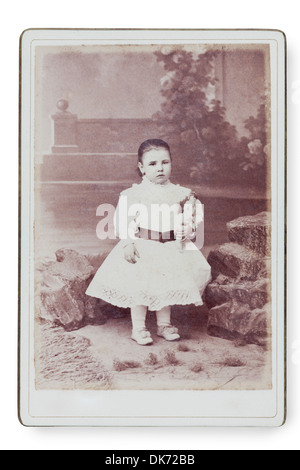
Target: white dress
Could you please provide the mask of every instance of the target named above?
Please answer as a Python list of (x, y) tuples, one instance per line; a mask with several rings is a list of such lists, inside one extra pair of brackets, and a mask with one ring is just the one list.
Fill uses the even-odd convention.
[[(195, 304), (202, 305), (202, 294), (211, 277), (211, 269), (202, 253), (191, 240), (155, 241), (151, 239), (139, 238), (139, 229), (162, 233), (175, 231), (182, 218), (182, 206), (189, 211), (191, 205), (184, 205), (192, 194), (190, 189), (168, 182), (163, 185), (153, 184), (145, 176), (141, 184), (136, 184), (121, 193), (115, 216), (116, 235), (121, 239), (107, 257), (95, 275), (86, 292), (89, 296), (100, 298), (113, 305), (125, 308), (129, 308), (139, 305), (147, 306), (150, 311), (157, 311), (166, 306)], [(140, 256), (135, 264), (129, 263), (124, 257), (124, 245), (134, 242)], [(201, 203), (197, 200), (195, 206), (193, 221), (189, 216), (185, 217), (196, 227), (203, 221), (203, 211)]]

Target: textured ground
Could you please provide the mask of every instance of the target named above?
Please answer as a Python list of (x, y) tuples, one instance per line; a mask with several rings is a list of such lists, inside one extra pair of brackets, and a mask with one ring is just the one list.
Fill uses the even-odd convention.
[(268, 389), (271, 384), (271, 374), (268, 348), (255, 345), (244, 345), (206, 335), (207, 318), (204, 309), (185, 310), (179, 309), (173, 312), (173, 322), (179, 328), (182, 338), (179, 342), (170, 343), (156, 336), (155, 319), (153, 313), (148, 316), (148, 326), (154, 341), (154, 345), (143, 347), (138, 345), (130, 339), (131, 329), (130, 317), (109, 318), (104, 325), (90, 325), (69, 333), (58, 327), (52, 327), (48, 324), (37, 324), (36, 331), (37, 339), (36, 360), (37, 388), (80, 389), (130, 389), (155, 390), (170, 389), (181, 390), (186, 389), (209, 390)]

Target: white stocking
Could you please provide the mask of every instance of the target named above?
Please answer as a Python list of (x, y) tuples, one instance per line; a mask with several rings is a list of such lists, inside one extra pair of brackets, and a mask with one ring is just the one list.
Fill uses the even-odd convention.
[(157, 325), (160, 326), (168, 326), (170, 325), (171, 315), (171, 308), (168, 306), (156, 312), (157, 321)]
[(131, 312), (132, 328), (137, 331), (145, 329), (146, 316), (147, 312), (147, 308), (144, 306), (136, 306), (131, 309)]

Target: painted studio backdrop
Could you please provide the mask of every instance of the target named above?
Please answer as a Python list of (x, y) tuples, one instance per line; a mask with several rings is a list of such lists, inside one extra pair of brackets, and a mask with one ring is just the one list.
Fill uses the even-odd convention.
[[(35, 199), (36, 388), (149, 389), (267, 389), (271, 387), (270, 276), (268, 265), (270, 254), (270, 70), (268, 45), (234, 46), (181, 45), (49, 47), (37, 47), (35, 77)], [(159, 338), (151, 348), (140, 348), (130, 340), (130, 316), (127, 312), (86, 296), (85, 291), (95, 272), (118, 240), (99, 240), (96, 231), (100, 218), (97, 209), (101, 204), (117, 204), (120, 192), (141, 179), (137, 171), (137, 151), (140, 143), (149, 138), (162, 138), (170, 144), (173, 160), (172, 181), (193, 189), (204, 205), (205, 225), (205, 242), (202, 252), (212, 267), (213, 279), (207, 288), (204, 307), (175, 307), (172, 313), (183, 340), (171, 345)]]

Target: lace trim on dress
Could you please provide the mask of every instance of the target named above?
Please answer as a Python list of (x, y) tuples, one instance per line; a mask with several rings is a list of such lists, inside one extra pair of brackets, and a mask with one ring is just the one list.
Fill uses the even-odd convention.
[(138, 305), (146, 305), (150, 311), (154, 311), (162, 309), (164, 307), (174, 305), (185, 305), (194, 304), (199, 306), (203, 305), (203, 302), (199, 293), (200, 292), (193, 292), (186, 290), (170, 290), (160, 295), (150, 295), (142, 291), (134, 293), (131, 295), (112, 288), (108, 286), (97, 286), (97, 297), (102, 299), (111, 304), (121, 308), (131, 308)]

